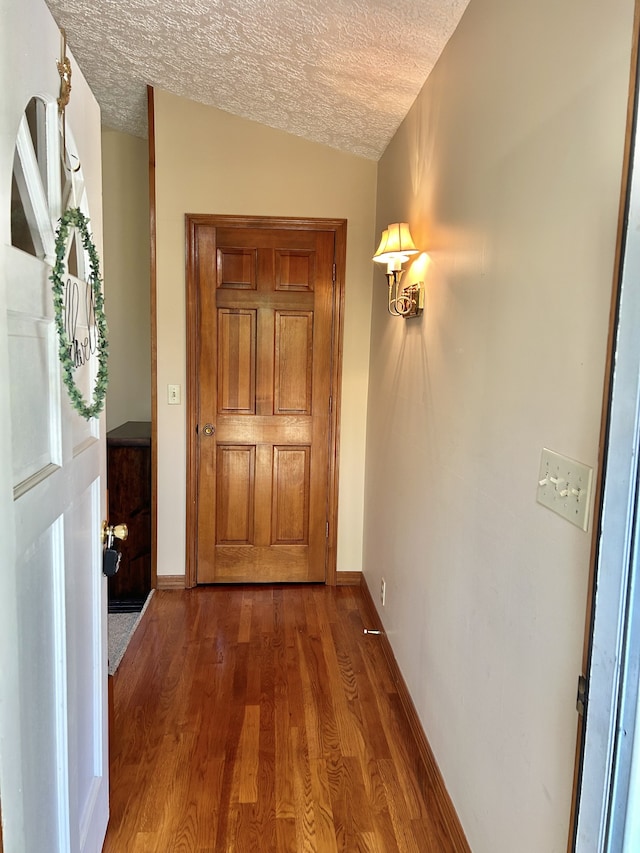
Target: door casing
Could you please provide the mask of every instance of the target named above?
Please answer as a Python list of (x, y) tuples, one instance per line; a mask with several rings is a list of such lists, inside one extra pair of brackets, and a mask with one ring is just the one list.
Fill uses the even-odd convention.
[(253, 228), (328, 231), (335, 233), (335, 285), (333, 295), (333, 316), (330, 379), (331, 384), (330, 441), (328, 475), (328, 524), (326, 585), (336, 585), (339, 451), (339, 439), (344, 301), (346, 254), (346, 219), (334, 219), (201, 215), (187, 214), (185, 218), (187, 255), (186, 284), (187, 347), (186, 359), (187, 369), (187, 443), (186, 568), (185, 587), (190, 588), (196, 586), (198, 511), (197, 475), (198, 448), (197, 437), (198, 411), (197, 367), (198, 359), (198, 306), (196, 272), (196, 232), (199, 226), (219, 227), (226, 226)]
[[(594, 843), (599, 845), (608, 831), (612, 763), (604, 745), (615, 726), (618, 699), (617, 694), (622, 647), (615, 649), (617, 633), (622, 642), (624, 609), (621, 605), (623, 595), (615, 601), (616, 572), (622, 577), (629, 569), (629, 558), (625, 537), (620, 531), (627, 521), (622, 510), (631, 469), (628, 461), (635, 452), (629, 435), (618, 428), (617, 435), (612, 429), (612, 414), (620, 424), (625, 420), (617, 413), (627, 407), (614, 400), (615, 374), (629, 357), (629, 349), (619, 352), (620, 314), (626, 251), (633, 161), (633, 148), (636, 143), (636, 119), (639, 89), (640, 0), (635, 0), (635, 5), (626, 130), (621, 180), (617, 238), (614, 263), (596, 482), (581, 676), (587, 677), (587, 708), (584, 716), (578, 716), (573, 788), (567, 851), (572, 853)], [(598, 627), (599, 662), (594, 660), (594, 635), (597, 620), (602, 627)], [(616, 494), (616, 504), (613, 508), (611, 499), (605, 513), (605, 494), (608, 490)], [(593, 733), (587, 756), (587, 726)], [(617, 392), (618, 398), (628, 396), (629, 387)], [(595, 670), (598, 676), (596, 684), (591, 678)], [(603, 566), (607, 567), (608, 578), (603, 576)], [(607, 477), (615, 486), (608, 485)]]

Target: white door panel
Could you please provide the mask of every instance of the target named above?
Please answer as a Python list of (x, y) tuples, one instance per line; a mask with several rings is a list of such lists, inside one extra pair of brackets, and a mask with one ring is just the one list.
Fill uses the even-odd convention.
[[(107, 758), (106, 722), (104, 718), (106, 681), (103, 676), (107, 661), (103, 654), (104, 645), (101, 591), (101, 552), (95, 532), (100, 527), (102, 482), (98, 477), (78, 494), (65, 515), (65, 550), (82, 556), (68, 567), (66, 582), (67, 691), (68, 701), (69, 761), (75, 772), (70, 782), (71, 825), (78, 827), (81, 841), (88, 831), (101, 787)], [(80, 849), (88, 849), (81, 843)]]
[[(52, 473), (62, 462), (60, 412), (60, 382), (52, 382), (46, 371), (54, 371), (57, 367), (55, 328), (51, 322), (26, 315), (9, 313), (8, 317), (9, 349), (11, 385), (11, 414), (14, 497), (18, 496), (30, 488), (35, 482)], [(31, 414), (36, 406), (40, 414), (36, 419)]]
[[(54, 841), (58, 850), (68, 849), (69, 832), (66, 801), (68, 770), (67, 754), (64, 743), (66, 736), (66, 689), (64, 659), (66, 651), (64, 613), (64, 563), (62, 519), (56, 519), (53, 524), (45, 528), (18, 560), (16, 573), (18, 616), (18, 660), (20, 674), (20, 698), (23, 754), (22, 761), (23, 802), (25, 806), (25, 839), (24, 850), (43, 851)], [(42, 803), (41, 820), (32, 821), (28, 805), (32, 802)], [(39, 630), (32, 630), (35, 619)], [(12, 838), (7, 831), (7, 846)], [(3, 793), (8, 790), (3, 784)]]

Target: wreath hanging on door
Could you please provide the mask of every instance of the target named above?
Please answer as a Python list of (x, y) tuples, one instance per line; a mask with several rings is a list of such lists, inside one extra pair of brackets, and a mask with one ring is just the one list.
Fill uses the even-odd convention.
[[(79, 208), (69, 208), (61, 217), (55, 239), (55, 261), (50, 279), (53, 285), (55, 322), (59, 341), (59, 358), (61, 363), (64, 383), (67, 389), (72, 406), (81, 416), (88, 420), (99, 415), (104, 406), (108, 380), (108, 348), (107, 329), (98, 254), (88, 229), (88, 220)], [(74, 311), (72, 291), (74, 284), (68, 274), (66, 259), (69, 234), (71, 228), (76, 228), (80, 235), (83, 247), (88, 255), (90, 270), (87, 282), (86, 304), (88, 334), (81, 342), (75, 338), (75, 326), (78, 314)], [(85, 400), (75, 381), (75, 370), (87, 362), (91, 355), (97, 353), (98, 369), (91, 402)]]

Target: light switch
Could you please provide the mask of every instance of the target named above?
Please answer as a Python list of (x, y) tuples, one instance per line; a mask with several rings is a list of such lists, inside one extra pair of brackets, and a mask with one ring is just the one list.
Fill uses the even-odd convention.
[(537, 501), (563, 517), (583, 530), (587, 531), (589, 510), (591, 502), (592, 468), (548, 449), (544, 448), (542, 453), (537, 492)]
[(178, 384), (170, 384), (167, 386), (168, 392), (168, 405), (181, 405), (181, 386)]

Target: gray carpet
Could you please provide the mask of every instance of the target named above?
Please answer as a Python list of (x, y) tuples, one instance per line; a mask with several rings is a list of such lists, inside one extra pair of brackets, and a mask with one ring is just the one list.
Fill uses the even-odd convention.
[(108, 669), (109, 675), (114, 675), (124, 655), (128, 645), (135, 631), (139, 624), (153, 594), (153, 589), (147, 598), (141, 611), (130, 613), (108, 613), (108, 658), (109, 664)]

